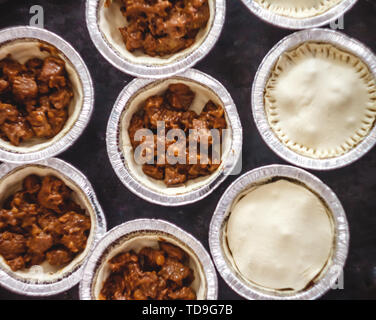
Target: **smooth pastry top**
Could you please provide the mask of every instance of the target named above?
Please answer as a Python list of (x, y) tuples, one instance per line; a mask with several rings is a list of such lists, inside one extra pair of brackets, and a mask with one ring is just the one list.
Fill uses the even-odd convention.
[(328, 210), (318, 196), (300, 184), (282, 179), (255, 187), (248, 191), (232, 208), (227, 227), (227, 240), (234, 264), (244, 278), (261, 287), (276, 290), (300, 291), (304, 289), (319, 276), (329, 260), (333, 247), (334, 236), (333, 225)]
[(375, 79), (365, 64), (358, 58), (329, 44), (313, 43), (305, 43), (297, 48), (282, 55), (277, 62), (265, 87), (265, 107), (269, 123), (279, 139), (292, 150), (300, 154), (313, 158), (330, 158), (337, 157), (347, 152), (360, 143), (373, 127), (376, 114), (376, 84)]

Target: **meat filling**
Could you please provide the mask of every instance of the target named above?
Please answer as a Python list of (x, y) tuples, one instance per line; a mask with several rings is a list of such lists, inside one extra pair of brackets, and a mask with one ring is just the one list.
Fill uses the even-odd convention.
[(85, 249), (91, 225), (90, 219), (78, 205), (71, 200), (72, 190), (67, 187), (61, 179), (51, 176), (40, 177), (36, 175), (29, 175), (23, 181), (23, 188), (5, 201), (0, 211), (0, 253), (10, 267), (14, 271), (30, 267), (36, 264), (40, 264), (46, 260), (53, 266), (64, 266), (74, 259), (74, 257)]
[(35, 137), (47, 139), (55, 136), (63, 129), (68, 117), (68, 107), (73, 97), (72, 86), (65, 69), (65, 62), (59, 58), (51, 56), (44, 59), (33, 58), (29, 60), (24, 64), (19, 63), (9, 56), (0, 61), (0, 137), (16, 146)]
[[(191, 46), (195, 41), (197, 35), (200, 30), (206, 27), (210, 16), (208, 0), (122, 0), (122, 5), (121, 10), (127, 22), (126, 26), (119, 29), (127, 49), (131, 52), (139, 50), (150, 56), (163, 56), (173, 54), (183, 50)], [(110, 5), (108, 0), (106, 6)]]
[(110, 271), (110, 274), (104, 283), (100, 293), (100, 299), (105, 300), (196, 300), (196, 292), (190, 287), (194, 279), (194, 273), (192, 269), (188, 267), (189, 259), (188, 255), (181, 249), (169, 243), (163, 241), (159, 242), (160, 248), (156, 249), (145, 247), (140, 250), (138, 254), (133, 251), (120, 253), (114, 257), (108, 262)]
[[(157, 180), (163, 180), (167, 186), (172, 186), (181, 184), (191, 179), (212, 174), (220, 165), (220, 156), (215, 154), (217, 148), (213, 148), (213, 139), (210, 129), (217, 129), (219, 134), (219, 139), (222, 139), (222, 129), (227, 129), (227, 124), (224, 111), (222, 107), (217, 105), (212, 101), (208, 101), (199, 115), (189, 109), (195, 97), (195, 93), (187, 85), (180, 83), (174, 83), (169, 86), (166, 92), (162, 95), (149, 97), (145, 102), (142, 109), (132, 116), (128, 130), (130, 141), (134, 150), (144, 141), (139, 141), (135, 138), (137, 130), (144, 129), (149, 129), (153, 131), (154, 135), (154, 144), (150, 145), (151, 154), (154, 158), (153, 164), (148, 163), (143, 165), (142, 169), (145, 174)], [(159, 158), (164, 161), (158, 160), (157, 146), (161, 137), (156, 134), (157, 130), (158, 122), (164, 122), (166, 131), (166, 137), (164, 140), (166, 154), (159, 154)], [(185, 138), (182, 143), (178, 143), (178, 139), (172, 140), (167, 139), (168, 130), (179, 129), (184, 130)], [(184, 156), (184, 161), (179, 161), (175, 164), (169, 164), (168, 160), (175, 156)], [(196, 153), (190, 153), (190, 145), (197, 145)], [(205, 150), (205, 154), (200, 151)]]

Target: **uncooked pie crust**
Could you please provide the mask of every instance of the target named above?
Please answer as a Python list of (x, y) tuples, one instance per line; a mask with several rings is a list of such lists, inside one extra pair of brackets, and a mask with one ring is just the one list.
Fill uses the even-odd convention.
[(101, 32), (106, 41), (119, 56), (131, 63), (152, 66), (162, 66), (170, 64), (180, 60), (197, 50), (207, 37), (212, 27), (215, 15), (215, 0), (210, 0), (208, 1), (210, 12), (210, 17), (206, 27), (200, 30), (196, 37), (196, 40), (193, 45), (185, 49), (174, 54), (168, 55), (161, 57), (158, 56), (152, 57), (139, 50), (134, 52), (130, 52), (127, 50), (120, 32), (118, 29), (124, 27), (127, 23), (121, 11), (122, 3), (120, 0), (113, 0), (108, 8), (104, 6), (104, 0), (101, 0), (98, 9), (98, 25)]
[[(185, 194), (209, 184), (217, 178), (222, 171), (225, 161), (231, 150), (232, 138), (232, 133), (224, 135), (221, 148), (222, 152), (222, 162), (220, 166), (216, 171), (209, 175), (200, 177), (187, 181), (183, 184), (169, 187), (161, 180), (157, 180), (145, 174), (142, 170), (142, 166), (135, 161), (133, 148), (130, 141), (128, 129), (133, 114), (142, 108), (147, 98), (151, 96), (163, 94), (171, 83), (181, 83), (190, 87), (195, 93), (195, 97), (189, 109), (200, 114), (206, 103), (210, 100), (219, 105), (225, 110), (223, 103), (216, 93), (207, 87), (195, 81), (190, 80), (186, 78), (174, 77), (172, 78), (154, 82), (135, 93), (128, 102), (120, 120), (120, 138), (119, 145), (122, 150), (125, 164), (131, 174), (144, 186), (164, 195), (176, 195)], [(232, 130), (228, 117), (226, 111), (225, 113), (228, 129)]]
[(55, 283), (68, 276), (80, 266), (89, 253), (92, 244), (94, 240), (95, 231), (97, 228), (97, 224), (95, 216), (95, 212), (88, 198), (78, 185), (72, 181), (62, 173), (49, 167), (36, 164), (20, 167), (15, 169), (0, 179), (0, 205), (2, 205), (7, 198), (22, 189), (22, 182), (28, 175), (35, 174), (41, 177), (51, 175), (60, 179), (73, 191), (71, 196), (73, 201), (77, 203), (81, 208), (85, 208), (86, 214), (90, 216), (91, 222), (91, 227), (90, 232), (85, 249), (80, 253), (67, 265), (62, 268), (50, 265), (46, 260), (41, 264), (13, 272), (2, 256), (0, 256), (0, 269), (2, 269), (12, 276), (23, 281), (33, 283)]
[(144, 247), (151, 247), (155, 249), (159, 247), (158, 241), (164, 240), (183, 249), (189, 255), (189, 266), (194, 272), (195, 278), (191, 285), (192, 289), (196, 292), (197, 300), (205, 299), (207, 292), (207, 283), (202, 265), (195, 253), (190, 248), (174, 238), (165, 234), (159, 234), (156, 230), (155, 234), (138, 232), (138, 234), (128, 235), (125, 239), (114, 245), (101, 257), (98, 263), (98, 268), (95, 273), (92, 289), (95, 299), (99, 299), (100, 293), (106, 278), (107, 279), (111, 272), (108, 261), (118, 254), (122, 252), (133, 250), (137, 253)]
[(276, 14), (293, 18), (299, 19), (313, 17), (321, 14), (327, 11), (344, 0), (253, 0), (266, 9), (270, 10)]
[(268, 182), (252, 188), (244, 193), (235, 201), (230, 214), (227, 226), (227, 241), (231, 254), (230, 258), (242, 277), (259, 287), (271, 290), (295, 292), (305, 289), (321, 275), (332, 255), (334, 243), (334, 231), (331, 214), (320, 198), (303, 185), (283, 179), (272, 182)]
[(376, 81), (367, 66), (357, 57), (330, 44), (308, 42), (291, 51), (284, 53), (278, 60), (265, 87), (264, 102), (269, 124), (279, 139), (289, 148), (298, 153), (312, 158), (321, 159), (337, 157), (345, 154), (361, 142), (368, 134), (374, 125), (376, 114)]
[[(50, 139), (34, 137), (28, 141), (24, 141), (18, 146), (14, 146), (8, 141), (0, 139), (0, 149), (16, 153), (24, 154), (43, 150), (49, 147), (66, 135), (72, 128), (79, 117), (81, 112), (84, 98), (83, 86), (78, 73), (73, 65), (64, 54), (57, 49), (58, 57), (65, 62), (65, 68), (72, 85), (72, 88), (74, 95), (68, 107), (68, 118), (64, 126), (60, 132)], [(19, 39), (0, 45), (0, 61), (10, 55), (12, 59), (22, 64), (26, 63), (26, 61), (32, 58), (38, 58), (43, 60), (51, 55), (49, 52), (40, 50), (42, 44), (46, 45), (46, 43), (31, 39)], [(49, 46), (53, 45), (47, 44)]]

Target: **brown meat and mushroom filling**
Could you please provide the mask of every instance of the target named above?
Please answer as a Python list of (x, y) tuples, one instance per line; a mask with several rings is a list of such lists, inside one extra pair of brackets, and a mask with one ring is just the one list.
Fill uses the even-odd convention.
[(210, 14), (208, 0), (122, 0), (122, 12), (127, 21), (127, 26), (119, 29), (121, 33), (127, 49), (131, 52), (139, 50), (150, 56), (163, 56), (175, 53), (190, 47), (195, 41), (195, 39), (200, 29), (205, 28), (208, 22)]
[(194, 273), (192, 269), (188, 267), (189, 257), (183, 250), (167, 242), (161, 241), (158, 249), (147, 247), (142, 248), (138, 254), (133, 251), (124, 252), (117, 255), (108, 262), (109, 268), (111, 273), (105, 281), (100, 293), (100, 299), (105, 300), (196, 300), (196, 293), (190, 286), (194, 279)]
[[(225, 117), (223, 108), (212, 101), (208, 101), (199, 115), (195, 112), (189, 109), (195, 97), (195, 93), (187, 85), (180, 83), (170, 84), (164, 95), (152, 96), (146, 100), (142, 109), (132, 117), (128, 130), (129, 136), (134, 150), (141, 142), (135, 140), (135, 135), (137, 131), (144, 128), (151, 129), (154, 134), (154, 164), (144, 164), (142, 168), (145, 174), (157, 180), (163, 180), (167, 186), (171, 186), (181, 184), (190, 179), (194, 179), (201, 176), (208, 176), (220, 167), (220, 161), (213, 161), (213, 154), (211, 129), (217, 129), (219, 133), (219, 138), (222, 139), (222, 129), (227, 129), (227, 123)], [(157, 124), (160, 120), (165, 122), (166, 136), (169, 129), (180, 129), (184, 131), (186, 137), (184, 145), (176, 146), (177, 139), (173, 140), (165, 139), (165, 149), (167, 153), (172, 151), (168, 148), (173, 145), (180, 149), (180, 154), (185, 154), (186, 160), (184, 164), (180, 163), (173, 165), (166, 163), (161, 164), (157, 157), (157, 151), (158, 137), (156, 133)], [(193, 159), (189, 152), (189, 146), (193, 140), (197, 145), (197, 159)], [(206, 150), (208, 157), (202, 157), (201, 150)], [(207, 134), (207, 139), (200, 141), (203, 134)]]
[(29, 175), (23, 181), (23, 188), (5, 201), (0, 212), (0, 254), (13, 271), (31, 267), (33, 265), (40, 264), (46, 260), (52, 266), (63, 266), (72, 261), (74, 257), (85, 249), (91, 225), (90, 218), (85, 215), (85, 211), (71, 199), (72, 190), (67, 187), (63, 181), (53, 176), (46, 176), (42, 178), (36, 175)]
[(29, 60), (24, 64), (20, 64), (9, 56), (0, 61), (0, 137), (8, 141), (13, 145), (17, 146), (21, 143), (34, 137), (43, 138), (51, 138), (58, 134), (62, 129), (66, 122), (68, 117), (68, 106), (73, 96), (72, 86), (65, 69), (65, 62), (59, 58), (51, 56), (44, 59), (33, 58)]

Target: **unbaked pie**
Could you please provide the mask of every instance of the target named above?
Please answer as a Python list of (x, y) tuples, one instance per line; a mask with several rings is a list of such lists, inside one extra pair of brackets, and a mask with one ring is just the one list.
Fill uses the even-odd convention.
[(305, 186), (297, 182), (281, 178), (281, 179), (264, 183), (253, 187), (239, 196), (232, 206), (227, 225), (227, 240), (230, 259), (242, 277), (256, 286), (264, 289), (288, 292), (297, 292), (305, 289), (321, 276), (331, 258), (334, 245), (334, 232), (332, 214), (321, 199)]
[(292, 50), (283, 54), (278, 60), (266, 85), (264, 95), (265, 109), (270, 126), (282, 143), (295, 152), (308, 157), (318, 159), (334, 158), (343, 155), (355, 147), (367, 136), (374, 125), (376, 114), (376, 81), (366, 64), (357, 57), (330, 44), (307, 42)]
[(266, 9), (267, 9), (278, 15), (285, 16), (298, 19), (307, 18), (319, 15), (327, 11), (342, 2), (344, 0), (254, 0), (259, 4)]

